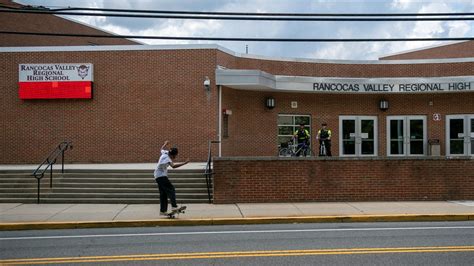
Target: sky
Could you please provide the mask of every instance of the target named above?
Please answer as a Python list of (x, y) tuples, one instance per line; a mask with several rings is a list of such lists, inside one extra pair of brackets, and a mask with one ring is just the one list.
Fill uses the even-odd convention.
[[(367, 22), (337, 22), (265, 21), (186, 20), (166, 19), (159, 19), (73, 16), (71, 18), (103, 30), (124, 35), (144, 35), (202, 37), (275, 38), (407, 38), (474, 37), (474, 21), (433, 21)], [(269, 13), (437, 13), (442, 12), (447, 13), (474, 12), (474, 0), (320, 0), (80, 0), (17, 0), (16, 2), (31, 5), (41, 5), (49, 7), (87, 7), (153, 10), (234, 12)], [(150, 44), (181, 44), (216, 43), (237, 53), (246, 53), (246, 45), (249, 54), (261, 56), (296, 58), (355, 60), (375, 60), (380, 57), (404, 51), (438, 45), (447, 44), (451, 42), (395, 42), (331, 43), (239, 42), (143, 40), (139, 42)]]

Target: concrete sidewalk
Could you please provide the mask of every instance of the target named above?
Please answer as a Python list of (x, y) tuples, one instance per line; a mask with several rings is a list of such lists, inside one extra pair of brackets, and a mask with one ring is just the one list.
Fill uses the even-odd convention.
[(474, 201), (440, 201), (436, 202), (351, 202), (313, 203), (281, 203), (259, 204), (187, 204), (188, 208), (185, 214), (181, 214), (177, 219), (169, 219), (159, 215), (159, 205), (155, 204), (142, 205), (138, 204), (27, 204), (6, 203), (0, 204), (0, 230), (52, 229), (59, 228), (125, 227), (144, 226), (191, 225), (242, 224), (275, 223), (335, 222), (405, 221), (459, 221), (474, 220)]

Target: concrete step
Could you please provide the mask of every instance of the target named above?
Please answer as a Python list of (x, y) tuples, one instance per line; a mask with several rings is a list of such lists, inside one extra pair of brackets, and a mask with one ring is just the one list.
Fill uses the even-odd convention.
[[(103, 181), (105, 183), (123, 183), (127, 182), (132, 183), (156, 183), (155, 179), (151, 177), (136, 178), (116, 177), (106, 177), (108, 178), (96, 177), (53, 177), (53, 184), (60, 182), (76, 182), (78, 183)], [(12, 177), (8, 178), (0, 178), (0, 185), (3, 183), (37, 183), (37, 179), (33, 177), (17, 177), (15, 178)], [(173, 183), (193, 183), (206, 182), (206, 178), (202, 177), (170, 177), (169, 180)], [(50, 177), (45, 177), (41, 179), (41, 183), (45, 182), (49, 183)]]
[[(71, 169), (65, 168), (64, 174), (77, 173), (100, 173), (98, 174), (105, 173), (136, 173), (149, 174), (153, 176), (154, 170), (146, 169), (142, 170), (138, 169), (117, 169), (113, 170), (109, 169)], [(181, 169), (183, 168), (175, 169), (171, 169), (171, 168), (167, 170), (169, 174), (182, 173), (204, 173), (204, 169)], [(0, 175), (17, 174), (31, 175), (35, 170), (0, 170)], [(61, 168), (55, 165), (53, 169), (53, 174), (61, 174)], [(49, 170), (44, 173), (50, 173)]]
[[(49, 172), (47, 172), (41, 181), (41, 202), (60, 203), (126, 203), (130, 204), (137, 203), (159, 203), (159, 194), (156, 182), (153, 177), (153, 171), (147, 170), (92, 170), (70, 171), (63, 174), (55, 169), (53, 177), (53, 189), (49, 189)], [(23, 203), (36, 202), (37, 194), (37, 179), (33, 177), (29, 171), (2, 171), (0, 175), (0, 202), (18, 202)], [(206, 179), (202, 171), (191, 170), (169, 171), (169, 179), (175, 186), (178, 200), (185, 203), (208, 203), (208, 197)]]
[[(52, 175), (55, 176), (60, 176), (65, 178), (74, 177), (90, 177), (113, 178), (129, 178), (127, 179), (136, 178), (154, 178), (153, 173), (67, 173), (65, 174)], [(204, 174), (202, 173), (171, 173), (167, 176), (170, 178), (180, 177), (184, 178), (189, 177), (199, 177), (204, 178)]]
[[(137, 188), (103, 188), (95, 187), (91, 188), (77, 187), (73, 187), (59, 188), (55, 187), (47, 190), (43, 189), (42, 188), (41, 193), (46, 193), (43, 191), (48, 191), (48, 193), (53, 193), (57, 194), (62, 193), (68, 193), (72, 194), (77, 193), (158, 193), (158, 187), (144, 188), (143, 187)], [(0, 196), (9, 194), (18, 193), (20, 194), (25, 193), (36, 193), (38, 188), (5, 188), (1, 187), (0, 190)], [(194, 188), (183, 187), (179, 188), (175, 188), (177, 193), (207, 193), (207, 188)]]
[[(121, 198), (125, 200), (130, 198), (134, 199), (145, 198), (159, 198), (159, 194), (157, 190), (156, 192), (138, 193), (87, 193), (83, 192), (79, 193), (65, 193), (43, 192), (41, 194), (41, 198), (69, 198), (73, 199), (84, 198)], [(207, 198), (208, 195), (203, 193), (194, 193), (180, 192), (176, 192), (176, 197), (180, 199), (200, 199)], [(35, 198), (37, 197), (36, 193), (2, 193), (1, 198)]]
[[(55, 183), (54, 188), (80, 187), (83, 188), (141, 188), (150, 188), (157, 189), (157, 185), (156, 182), (146, 183), (111, 183), (113, 182), (105, 183), (84, 183), (62, 182), (60, 183)], [(187, 183), (181, 182), (173, 182), (174, 188), (207, 188), (207, 184), (204, 182)], [(2, 185), (1, 187), (7, 187)]]
[[(152, 178), (136, 178), (132, 179), (122, 178), (112, 178), (86, 177), (81, 178), (60, 178), (53, 180), (53, 184), (58, 183), (116, 183), (127, 183), (148, 184), (156, 184), (156, 181)], [(189, 178), (170, 178), (170, 182), (174, 184), (181, 183), (206, 183), (206, 180), (203, 178), (197, 178), (191, 177)]]
[[(159, 198), (145, 198), (133, 199), (111, 198), (81, 198), (77, 199), (69, 198), (41, 198), (40, 203), (50, 203), (55, 204), (68, 203), (72, 203), (103, 204), (155, 204), (159, 205)], [(5, 203), (36, 203), (37, 201), (36, 197), (34, 198), (3, 198), (0, 202)], [(177, 199), (177, 204), (198, 203), (209, 203), (208, 198), (204, 199)], [(157, 206), (157, 211), (159, 210), (159, 206)]]

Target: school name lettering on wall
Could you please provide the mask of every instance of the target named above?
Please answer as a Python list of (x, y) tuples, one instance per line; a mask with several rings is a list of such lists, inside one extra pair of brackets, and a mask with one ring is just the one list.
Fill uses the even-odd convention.
[(93, 66), (91, 63), (74, 63), (62, 64), (19, 64), (19, 95), (20, 99), (63, 99), (67, 98), (74, 99), (88, 99), (92, 98)]
[(370, 84), (348, 83), (313, 83), (313, 91), (322, 92), (357, 92), (374, 93), (381, 92), (379, 93), (410, 92), (449, 92), (470, 91), (474, 91), (474, 84), (471, 82), (454, 82), (452, 83), (416, 83), (394, 84), (389, 84), (385, 83), (381, 84)]
[(432, 77), (391, 77), (369, 78), (333, 77), (290, 76), (280, 75), (275, 75), (258, 70), (216, 69), (216, 84), (238, 89), (260, 91), (303, 92), (323, 93), (358, 94), (386, 94), (390, 93), (397, 94), (422, 93), (449, 93), (474, 92), (474, 75), (464, 76)]

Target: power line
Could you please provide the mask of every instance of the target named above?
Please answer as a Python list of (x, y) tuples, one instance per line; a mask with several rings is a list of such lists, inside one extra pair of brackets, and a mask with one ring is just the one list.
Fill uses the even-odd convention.
[(173, 40), (197, 40), (220, 41), (239, 41), (262, 42), (387, 42), (410, 41), (459, 41), (474, 40), (474, 37), (457, 37), (453, 38), (449, 37), (445, 38), (363, 38), (355, 39), (351, 38), (343, 39), (326, 38), (328, 39), (318, 38), (235, 38), (213, 37), (189, 37), (167, 36), (151, 36), (129, 35), (107, 35), (85, 34), (54, 33), (23, 32), (0, 31), (0, 34), (23, 35), (48, 36), (71, 37), (80, 37), (103, 38), (117, 38), (140, 39), (150, 39)]
[(98, 8), (70, 7), (66, 8), (49, 9), (55, 11), (91, 11), (114, 12), (139, 13), (168, 14), (181, 14), (204, 15), (217, 15), (240, 16), (285, 16), (292, 17), (290, 16), (303, 17), (329, 17), (333, 16), (340, 17), (386, 17), (409, 16), (415, 16), (419, 17), (426, 16), (472, 16), (474, 13), (369, 13), (352, 14), (344, 13), (256, 13), (234, 12), (214, 12), (192, 11), (181, 11), (159, 10), (144, 10), (122, 9)]
[(198, 15), (166, 15), (144, 14), (133, 14), (111, 13), (72, 12), (68, 11), (36, 10), (4, 9), (0, 9), (0, 13), (48, 14), (59, 15), (82, 16), (122, 17), (139, 18), (151, 18), (174, 19), (214, 20), (231, 20), (254, 21), (465, 21), (474, 20), (474, 17), (425, 17), (421, 18), (417, 17), (407, 17), (385, 18), (375, 17), (377, 18), (369, 17), (346, 18), (318, 17), (260, 17), (238, 16), (220, 16)]
[(178, 10), (174, 11), (170, 10), (148, 10), (126, 9), (97, 8), (77, 7), (72, 7), (50, 8), (42, 6), (25, 6), (18, 8), (2, 5), (0, 3), (0, 8), (5, 8), (19, 10), (39, 10), (62, 11), (90, 11), (113, 12), (138, 13), (168, 14), (179, 14), (202, 15), (217, 15), (240, 16), (278, 16), (317, 17), (329, 17), (333, 16), (340, 17), (386, 17), (409, 16), (414, 16), (418, 17), (427, 16), (472, 16), (474, 13), (465, 12), (463, 13), (361, 13), (357, 14), (341, 13), (260, 13), (238, 12), (219, 12), (197, 11), (188, 11)]

